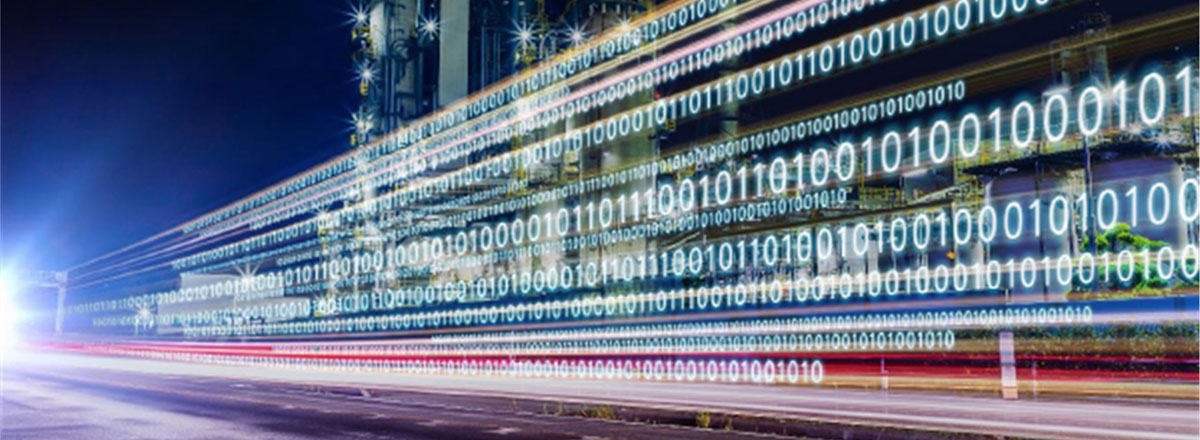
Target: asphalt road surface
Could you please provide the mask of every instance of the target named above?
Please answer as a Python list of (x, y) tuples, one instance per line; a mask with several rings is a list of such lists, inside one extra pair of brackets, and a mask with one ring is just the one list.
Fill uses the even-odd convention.
[(383, 397), (338, 393), (318, 388), (268, 382), (167, 375), (143, 375), (130, 373), (65, 367), (46, 372), (17, 366), (5, 372), (1, 439), (291, 439), (295, 438), (410, 439), (667, 439), (766, 438), (762, 435), (697, 429), (679, 426), (624, 422), (580, 416), (574, 406), (569, 414), (553, 415), (558, 407), (548, 408), (546, 414), (514, 408), (508, 399), (445, 396), (408, 392)]
[[(411, 376), (394, 374), (291, 370), (193, 364), (61, 354), (30, 353), (10, 356), (4, 368), (3, 411), (0, 434), (3, 439), (86, 438), (90, 440), (159, 438), (180, 439), (236, 438), (571, 439), (781, 438), (783, 434), (823, 438), (938, 438), (939, 433), (970, 433), (980, 437), (1095, 439), (1200, 439), (1200, 423), (1195, 402), (1042, 399), (1009, 401), (983, 396), (729, 385), (516, 379), (498, 377)], [(710, 429), (697, 429), (697, 413), (729, 416), (711, 421)], [(758, 435), (759, 426), (734, 416), (778, 421)]]

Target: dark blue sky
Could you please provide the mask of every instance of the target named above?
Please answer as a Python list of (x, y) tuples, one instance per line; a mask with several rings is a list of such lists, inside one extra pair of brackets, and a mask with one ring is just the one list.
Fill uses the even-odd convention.
[(346, 16), (350, 4), (339, 0), (196, 0), (90, 1), (5, 0), (0, 8), (0, 256), (5, 266), (59, 269), (160, 232), (302, 170), (346, 149), (350, 114), (357, 101)]

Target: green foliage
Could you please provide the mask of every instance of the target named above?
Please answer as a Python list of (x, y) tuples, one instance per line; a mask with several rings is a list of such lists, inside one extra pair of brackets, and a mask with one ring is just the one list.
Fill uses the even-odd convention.
[[(1152, 266), (1148, 272), (1139, 258), (1134, 258), (1132, 263), (1119, 264), (1116, 258), (1111, 258), (1108, 265), (1097, 265), (1096, 282), (1101, 289), (1128, 290), (1133, 293), (1126, 296), (1144, 296), (1164, 293), (1164, 289), (1170, 285), (1170, 280), (1159, 278)], [(1097, 235), (1095, 245), (1097, 254), (1109, 253), (1115, 255), (1126, 250), (1136, 253), (1143, 251), (1154, 252), (1169, 245), (1165, 242), (1134, 234), (1130, 225), (1123, 222), (1118, 222), (1102, 234)], [(1081, 274), (1077, 274), (1073, 283), (1073, 290), (1082, 291), (1090, 290), (1091, 285), (1083, 282)], [(1120, 281), (1118, 274), (1129, 274), (1131, 271), (1133, 276), (1126, 281)], [(1080, 246), (1086, 248), (1091, 242), (1085, 235)]]
[[(1023, 354), (1065, 358), (1084, 358), (1103, 353), (1111, 353), (1146, 360), (1170, 358), (1194, 358), (1200, 354), (1200, 347), (1194, 343), (1200, 335), (1200, 328), (1194, 323), (1174, 323), (1146, 324), (1142, 323), (1093, 326), (1037, 327), (1014, 330), (1014, 335), (1019, 341), (1020, 350)], [(1124, 363), (1112, 366), (1131, 371), (1165, 369), (1165, 364), (1153, 362)], [(965, 340), (975, 338), (989, 339), (994, 337), (992, 333), (979, 330), (964, 332), (960, 337)], [(1059, 362), (1072, 362), (1067, 359)], [(1086, 368), (1096, 368), (1091, 365)]]
[[(1167, 246), (1166, 242), (1159, 240), (1151, 240), (1147, 237), (1133, 234), (1131, 226), (1123, 222), (1118, 222), (1104, 233), (1098, 236), (1096, 243), (1098, 253), (1105, 252), (1118, 252), (1125, 249), (1134, 250), (1157, 250)], [(1090, 243), (1085, 236), (1082, 246), (1086, 246)]]
[(609, 406), (602, 405), (594, 408), (588, 416), (592, 418), (606, 420), (615, 420), (616, 416), (615, 412), (613, 408)]
[(710, 428), (711, 424), (711, 414), (704, 412), (697, 413), (695, 418), (696, 422), (696, 426), (702, 429), (706, 429)]

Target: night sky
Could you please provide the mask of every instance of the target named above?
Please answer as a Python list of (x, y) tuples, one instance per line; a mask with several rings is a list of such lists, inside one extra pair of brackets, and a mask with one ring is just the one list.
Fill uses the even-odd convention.
[(357, 103), (347, 13), (351, 4), (340, 1), (295, 0), (225, 1), (203, 0), (87, 1), (5, 0), (0, 13), (0, 257), (5, 268), (62, 269), (172, 227), (278, 181), (345, 150), (350, 132), (349, 114)]

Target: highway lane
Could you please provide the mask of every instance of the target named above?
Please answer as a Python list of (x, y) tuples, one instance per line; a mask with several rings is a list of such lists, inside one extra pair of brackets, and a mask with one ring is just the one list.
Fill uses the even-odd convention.
[(422, 393), (389, 394), (385, 399), (362, 393), (355, 395), (309, 386), (271, 382), (189, 376), (145, 374), (85, 368), (65, 367), (33, 369), (26, 364), (6, 367), (4, 375), (3, 413), (0, 417), (0, 439), (290, 439), (294, 438), (413, 439), (567, 439), (571, 440), (715, 438), (762, 439), (770, 436), (608, 420), (604, 409), (544, 407), (545, 414), (526, 404), (518, 407), (509, 399), (444, 396)]
[(230, 366), (186, 364), (138, 359), (112, 358), (54, 353), (28, 353), (15, 363), (24, 368), (33, 368), (43, 374), (57, 373), (61, 368), (46, 368), (52, 365), (72, 365), (77, 368), (139, 376), (168, 374), (178, 377), (199, 377), (205, 380), (250, 380), (284, 384), (311, 384), (362, 388), (377, 401), (385, 396), (410, 396), (433, 392), (445, 398), (467, 398), (473, 406), (486, 399), (531, 399), (570, 405), (614, 405), (690, 414), (705, 412), (736, 416), (786, 419), (800, 427), (806, 423), (835, 424), (854, 427), (875, 426), (919, 432), (962, 432), (988, 436), (1079, 439), (1194, 439), (1200, 437), (1196, 402), (1184, 402), (1048, 399), (1008, 401), (986, 396), (812, 388), (605, 381), (581, 381), (492, 377), (425, 376), (342, 371), (289, 370)]

